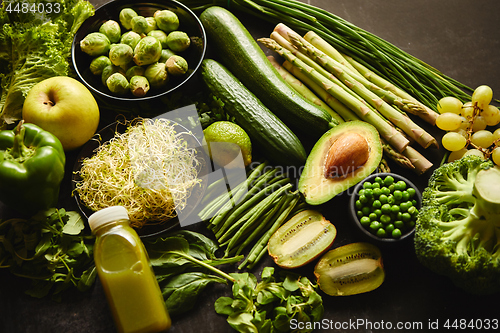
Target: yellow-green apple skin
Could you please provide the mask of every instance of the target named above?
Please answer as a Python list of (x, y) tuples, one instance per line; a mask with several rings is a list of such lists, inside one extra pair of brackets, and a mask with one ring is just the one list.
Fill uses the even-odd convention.
[(59, 76), (46, 79), (38, 83), (30, 89), (24, 103), (22, 115), (24, 121), (28, 123), (32, 123), (53, 134), (60, 140), (65, 151), (70, 151), (79, 148), (93, 137), (99, 125), (100, 114), (98, 105), (94, 97), (88, 89), (81, 83), (75, 79), (63, 76)]

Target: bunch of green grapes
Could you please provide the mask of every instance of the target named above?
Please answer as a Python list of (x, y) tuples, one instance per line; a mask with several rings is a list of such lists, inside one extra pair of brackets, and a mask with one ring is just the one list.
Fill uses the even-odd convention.
[(441, 129), (448, 132), (442, 138), (442, 144), (444, 148), (451, 152), (448, 159), (449, 162), (460, 158), (466, 155), (477, 155), (486, 159), (491, 158), (495, 164), (500, 165), (500, 127), (491, 132), (491, 127), (497, 126), (500, 122), (500, 110), (495, 106), (491, 104), (493, 93), (491, 88), (486, 85), (481, 85), (475, 89), (470, 102), (462, 103), (459, 99), (449, 96), (442, 98), (437, 105), (438, 112), (440, 113), (436, 120), (436, 126)]

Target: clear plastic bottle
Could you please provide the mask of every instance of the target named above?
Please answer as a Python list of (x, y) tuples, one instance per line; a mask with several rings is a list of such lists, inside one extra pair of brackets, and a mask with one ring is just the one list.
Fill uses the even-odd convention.
[(127, 211), (123, 206), (112, 206), (99, 211), (91, 215), (88, 220), (90, 227), (96, 238), (94, 249), (94, 257), (98, 275), (106, 295), (118, 332), (128, 333), (145, 332), (164, 332), (170, 328), (171, 322), (167, 309), (144, 246), (136, 231), (130, 226)]

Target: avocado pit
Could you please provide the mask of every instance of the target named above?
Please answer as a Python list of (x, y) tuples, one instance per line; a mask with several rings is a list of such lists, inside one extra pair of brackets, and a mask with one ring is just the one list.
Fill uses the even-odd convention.
[(325, 160), (325, 172), (324, 176), (327, 178), (346, 177), (354, 172), (365, 164), (369, 157), (370, 152), (370, 148), (366, 139), (360, 134), (353, 132), (346, 132), (334, 141), (329, 150)]

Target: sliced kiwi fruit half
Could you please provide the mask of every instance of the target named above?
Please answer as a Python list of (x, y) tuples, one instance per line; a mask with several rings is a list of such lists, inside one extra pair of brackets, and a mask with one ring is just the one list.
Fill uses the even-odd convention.
[(342, 246), (329, 251), (320, 258), (315, 267), (314, 272), (320, 289), (330, 296), (343, 296), (359, 294), (371, 291), (379, 287), (383, 282), (385, 278), (385, 273), (382, 260), (381, 252), (376, 246), (369, 243), (359, 242)]
[(317, 258), (331, 247), (336, 237), (337, 233), (335, 226), (327, 220), (320, 212), (313, 210), (305, 210), (298, 213), (291, 218), (274, 233), (269, 240), (268, 245), (268, 252), (278, 266), (290, 269), (300, 267), (309, 263)]

